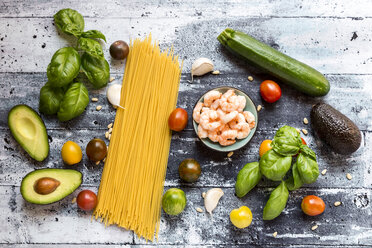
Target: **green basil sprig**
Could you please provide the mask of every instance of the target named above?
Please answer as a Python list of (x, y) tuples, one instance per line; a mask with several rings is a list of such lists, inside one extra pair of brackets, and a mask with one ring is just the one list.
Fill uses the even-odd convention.
[(49, 82), (48, 82), (41, 88), (40, 92), (40, 96), (39, 107), (40, 112), (49, 115), (55, 114), (59, 111), (60, 104), (64, 96), (64, 92), (63, 88), (55, 88), (51, 87)]
[(55, 14), (54, 16), (54, 20), (57, 27), (63, 32), (67, 34), (74, 35), (75, 37), (79, 37), (84, 30), (84, 20), (81, 14), (75, 10), (67, 8), (66, 9), (62, 9)]
[(235, 190), (236, 194), (239, 198), (244, 196), (252, 189), (257, 185), (261, 178), (261, 174), (258, 162), (253, 162), (245, 165), (239, 172), (237, 176), (237, 178), (235, 186)]
[(90, 55), (103, 58), (104, 56), (101, 44), (97, 41), (89, 38), (79, 38), (78, 43), (78, 47), (82, 50), (90, 54)]
[(85, 52), (82, 56), (82, 68), (88, 79), (96, 89), (106, 86), (109, 80), (110, 75), (109, 64), (104, 58), (93, 56)]
[(318, 165), (316, 161), (315, 154), (310, 148), (304, 146), (304, 147), (301, 148), (301, 153), (298, 155), (296, 163), (298, 170), (300, 176), (302, 181), (307, 184), (314, 183), (317, 179), (319, 175), (319, 169)]
[(288, 190), (284, 181), (282, 181), (280, 185), (276, 188), (274, 189), (270, 195), (269, 199), (266, 204), (263, 211), (263, 219), (266, 220), (271, 220), (279, 216), (280, 214), (284, 209), (286, 205), (288, 200), (289, 194)]
[(291, 156), (283, 156), (276, 152), (276, 151), (272, 149), (268, 151), (262, 156), (262, 157), (259, 163), (261, 172), (265, 177), (274, 181), (281, 181), (284, 177), (291, 166), (292, 158)]
[(96, 30), (89, 30), (84, 32), (83, 32), (80, 37), (89, 38), (101, 39), (105, 41), (106, 43), (106, 39), (105, 37), (100, 31)]
[(295, 128), (288, 126), (283, 126), (277, 131), (273, 140), (272, 145), (273, 149), (278, 153), (284, 156), (291, 156), (296, 155), (299, 151), (300, 147), (302, 143), (300, 135)]
[(78, 52), (74, 48), (70, 47), (66, 47), (60, 49), (56, 51), (51, 60), (49, 64), (47, 69), (47, 73), (48, 81), (52, 87), (62, 87), (68, 85), (78, 74), (80, 70), (81, 61)]
[(288, 190), (290, 190), (292, 191), (297, 189), (301, 187), (303, 184), (302, 180), (297, 167), (297, 163), (294, 163), (292, 167), (292, 174), (285, 182), (287, 186)]
[(59, 110), (57, 114), (59, 120), (62, 121), (67, 121), (72, 119), (78, 116), (82, 113), (83, 113), (85, 109), (89, 102), (89, 94), (87, 88), (80, 82), (75, 82), (70, 85), (65, 94), (60, 105), (60, 106)]

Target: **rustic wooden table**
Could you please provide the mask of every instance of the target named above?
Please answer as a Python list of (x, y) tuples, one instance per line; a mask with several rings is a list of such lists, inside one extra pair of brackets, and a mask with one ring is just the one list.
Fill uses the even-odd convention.
[[(296, 0), (207, 1), (203, 0), (187, 1), (103, 0), (99, 1), (45, 0), (36, 1), (2, 0), (0, 4), (0, 100), (0, 134), (1, 138), (0, 161), (0, 247), (94, 247), (149, 246), (154, 245), (138, 239), (133, 233), (113, 226), (105, 228), (103, 224), (91, 220), (91, 214), (81, 211), (71, 202), (77, 192), (56, 203), (44, 206), (29, 204), (22, 199), (18, 188), (23, 176), (37, 168), (64, 168), (59, 151), (66, 140), (75, 140), (83, 149), (92, 137), (104, 138), (105, 127), (114, 120), (115, 112), (106, 99), (105, 90), (90, 90), (90, 97), (99, 97), (98, 103), (91, 102), (83, 115), (68, 123), (61, 123), (54, 117), (42, 116), (48, 129), (50, 145), (50, 155), (43, 163), (37, 163), (29, 158), (12, 137), (7, 125), (7, 113), (12, 106), (23, 103), (37, 109), (39, 90), (46, 81), (46, 67), (56, 49), (75, 43), (72, 37), (58, 33), (51, 17), (60, 9), (70, 7), (83, 14), (87, 29), (100, 29), (108, 38), (104, 55), (109, 61), (114, 82), (121, 82), (125, 64), (111, 61), (106, 48), (115, 40), (143, 37), (151, 32), (164, 47), (174, 44), (175, 49), (185, 61), (182, 76), (178, 104), (190, 113), (197, 98), (209, 89), (222, 85), (234, 86), (248, 93), (256, 103), (264, 106), (259, 115), (259, 129), (248, 146), (238, 151), (229, 159), (225, 153), (217, 153), (203, 147), (195, 135), (190, 120), (186, 130), (173, 135), (165, 187), (180, 187), (186, 192), (188, 203), (184, 213), (176, 217), (162, 215), (160, 237), (157, 244), (163, 247), (173, 246), (288, 247), (353, 247), (372, 246), (372, 210), (371, 206), (372, 170), (372, 111), (372, 31), (371, 0), (350, 1)], [(258, 161), (258, 148), (261, 141), (272, 137), (277, 128), (285, 124), (309, 130), (309, 135), (303, 136), (317, 154), (320, 170), (327, 169), (327, 174), (319, 176), (318, 181), (291, 193), (286, 209), (276, 220), (263, 222), (262, 211), (270, 190), (276, 185), (271, 181), (263, 181), (247, 196), (241, 199), (234, 196), (234, 186), (237, 173), (247, 162)], [(274, 47), (314, 67), (324, 73), (331, 83), (331, 92), (324, 98), (308, 97), (282, 84), (283, 97), (276, 104), (267, 104), (261, 100), (258, 89), (261, 81), (270, 77), (231, 55), (215, 39), (225, 27), (241, 30)], [(337, 155), (315, 137), (310, 127), (303, 124), (303, 117), (309, 118), (311, 106), (320, 101), (327, 102), (350, 117), (362, 129), (363, 139), (362, 147), (350, 156)], [(188, 156), (201, 161), (203, 173), (199, 181), (193, 184), (180, 183), (177, 170), (179, 162)], [(198, 57), (210, 57), (222, 75), (209, 75), (198, 78), (192, 83), (188, 82), (191, 62)], [(103, 166), (91, 164), (85, 157), (76, 169), (83, 173), (84, 180), (81, 188), (97, 191)], [(198, 213), (194, 208), (203, 206), (201, 193), (213, 187), (221, 187), (225, 193), (212, 217), (205, 213)], [(301, 198), (314, 193), (326, 201), (326, 212), (317, 217), (304, 216), (300, 207)], [(242, 205), (248, 205), (253, 213), (253, 223), (249, 228), (239, 230), (231, 225), (228, 216), (231, 210)], [(334, 201), (342, 201), (341, 207), (334, 207)], [(95, 110), (97, 104), (104, 106), (100, 112)], [(250, 74), (254, 77), (253, 83), (246, 80)], [(353, 176), (352, 181), (346, 178), (346, 172)], [(310, 230), (313, 225), (319, 225), (315, 231)]]

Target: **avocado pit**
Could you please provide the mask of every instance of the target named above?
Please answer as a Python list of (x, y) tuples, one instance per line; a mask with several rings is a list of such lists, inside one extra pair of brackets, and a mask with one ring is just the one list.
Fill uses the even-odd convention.
[(42, 177), (35, 182), (34, 187), (35, 192), (42, 195), (46, 195), (51, 193), (55, 191), (60, 184), (61, 183), (57, 180), (53, 178), (49, 177)]

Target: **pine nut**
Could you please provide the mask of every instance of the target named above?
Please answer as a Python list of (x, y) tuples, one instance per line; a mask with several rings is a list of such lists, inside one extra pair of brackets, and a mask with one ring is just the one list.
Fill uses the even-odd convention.
[(312, 229), (313, 231), (317, 229), (318, 227), (318, 225), (315, 225), (311, 227), (311, 231)]
[(308, 125), (306, 124), (308, 124), (308, 119), (306, 118), (303, 119), (304, 124)]
[(96, 108), (97, 111), (100, 111), (102, 108), (101, 104), (100, 106), (99, 104)]
[(214, 71), (211, 73), (214, 75), (219, 75), (220, 73), (220, 71), (218, 70)]
[(323, 169), (325, 170), (322, 170), (321, 174), (324, 175), (326, 174), (327, 170), (328, 169)]
[(252, 82), (254, 80), (252, 76), (248, 76), (248, 80)]
[(257, 106), (257, 111), (259, 112), (262, 108), (262, 106), (260, 105)]
[(275, 231), (272, 235), (274, 236), (272, 237), (276, 237), (278, 233), (276, 232)]
[(334, 204), (335, 207), (337, 207), (341, 205), (341, 202), (340, 201), (336, 201)]
[(347, 173), (346, 176), (347, 179), (350, 180), (352, 179), (352, 175), (349, 173)]
[(107, 127), (108, 129), (112, 128), (113, 124), (114, 123), (110, 123)]
[(229, 152), (227, 155), (227, 157), (231, 157), (234, 153), (235, 152)]
[(308, 134), (308, 131), (305, 129), (300, 130), (306, 135)]
[(98, 100), (98, 98), (92, 98), (91, 101), (93, 102), (97, 102)]
[(199, 207), (197, 207), (196, 210), (197, 212), (202, 213), (204, 212), (203, 209), (202, 209)]

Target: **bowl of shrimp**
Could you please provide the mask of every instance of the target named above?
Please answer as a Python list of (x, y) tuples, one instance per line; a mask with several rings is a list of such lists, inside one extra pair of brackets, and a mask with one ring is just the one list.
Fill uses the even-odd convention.
[(245, 93), (238, 89), (230, 87), (219, 87), (206, 92), (197, 102), (193, 110), (193, 126), (196, 133), (202, 142), (204, 144), (211, 149), (222, 152), (230, 152), (241, 148), (249, 142), (255, 133), (258, 122), (258, 116), (255, 105), (250, 97)]

